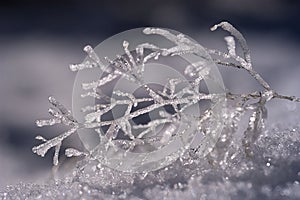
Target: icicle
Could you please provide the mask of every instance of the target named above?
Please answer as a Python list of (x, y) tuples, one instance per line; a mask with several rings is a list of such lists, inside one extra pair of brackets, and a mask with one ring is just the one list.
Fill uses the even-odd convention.
[(134, 95), (124, 92), (122, 92), (118, 90), (117, 91), (113, 91), (113, 94), (118, 95), (116, 96), (128, 97), (132, 102), (135, 108), (138, 104), (138, 102), (134, 96)]
[(99, 110), (95, 112), (90, 113), (86, 115), (85, 116), (86, 123), (90, 123), (94, 121), (98, 118), (102, 116), (105, 113), (109, 112), (112, 108), (116, 106), (116, 103), (111, 103), (110, 105), (103, 109)]
[(129, 44), (127, 41), (123, 41), (123, 44), (124, 50), (130, 61), (134, 68), (136, 68), (136, 64), (134, 59), (130, 51), (128, 50)]
[(136, 51), (138, 54), (138, 51), (140, 55), (142, 55), (144, 51), (144, 49), (148, 49), (154, 51), (160, 50), (161, 49), (157, 46), (153, 44), (148, 43), (144, 43), (142, 44), (141, 44), (136, 47)]
[(72, 148), (67, 148), (65, 151), (65, 155), (68, 157), (75, 157), (82, 156), (82, 155), (86, 156), (87, 154), (76, 149)]
[(72, 122), (76, 122), (76, 121), (73, 117), (71, 111), (67, 109), (59, 102), (52, 96), (51, 95), (48, 99), (50, 103), (54, 106), (60, 111), (62, 115)]
[(83, 50), (87, 53), (89, 57), (98, 63), (99, 61), (100, 63), (100, 59), (99, 58), (92, 47), (90, 45), (86, 45)]
[(110, 82), (118, 77), (118, 75), (114, 74), (108, 74), (107, 76), (103, 77), (100, 79), (96, 81), (94, 81), (90, 83), (84, 83), (82, 84), (82, 88), (85, 90), (87, 90), (99, 87), (104, 85), (108, 83), (109, 82)]
[(55, 150), (53, 158), (53, 163), (55, 166), (58, 165), (58, 164), (59, 160), (58, 162), (59, 153), (61, 146), (62, 143), (60, 142), (55, 146)]
[[(148, 43), (145, 43), (141, 44), (136, 47), (137, 59), (140, 63), (142, 60), (142, 64), (138, 70), (137, 69), (138, 74), (142, 74), (140, 73), (144, 72), (144, 63), (145, 63), (150, 59), (156, 56), (157, 52), (161, 50), (160, 48), (155, 45)], [(148, 49), (155, 52), (153, 52), (151, 53), (144, 58), (144, 49)]]
[(154, 52), (153, 52), (148, 55), (144, 57), (143, 62), (144, 63), (149, 62), (147, 61), (153, 58), (155, 58), (156, 61), (159, 57), (160, 53), (161, 52), (156, 52), (158, 51)]
[(47, 140), (43, 137), (39, 135), (35, 137), (36, 140), (40, 140), (44, 142), (47, 142)]
[(273, 90), (269, 90), (262, 93), (263, 100), (267, 102), (271, 100), (273, 97), (274, 99), (275, 93)]
[(181, 44), (187, 42), (187, 39), (181, 34), (177, 36), (177, 35), (171, 33), (167, 30), (162, 29), (158, 28), (145, 28), (143, 31), (144, 34), (155, 34), (160, 35), (173, 42), (178, 45), (179, 44)]
[(144, 85), (144, 87), (148, 93), (153, 99), (155, 102), (162, 102), (163, 100), (164, 99), (160, 96), (150, 88), (149, 89), (148, 85)]
[(91, 62), (87, 60), (88, 61), (83, 62), (85, 63), (75, 64), (70, 64), (69, 66), (70, 70), (74, 72), (76, 71), (80, 71), (86, 69), (91, 69), (97, 67), (98, 67), (97, 63), (93, 62)]
[(89, 45), (85, 46), (83, 50), (87, 53), (90, 58), (97, 63), (101, 70), (106, 72), (109, 73), (111, 72), (111, 69), (106, 67), (101, 61), (96, 53), (93, 48)]
[(79, 95), (83, 98), (88, 97), (92, 97), (96, 99), (101, 99), (101, 94), (100, 96), (97, 92), (91, 91), (93, 92), (89, 92)]
[(118, 122), (117, 122), (120, 127), (126, 136), (127, 135), (130, 139), (134, 140), (132, 139), (135, 139), (135, 137), (132, 133), (131, 128), (131, 126), (128, 120), (127, 122), (127, 119), (123, 119), (125, 118), (118, 120)]
[(165, 145), (166, 144), (170, 141), (171, 138), (173, 133), (175, 132), (177, 128), (176, 125), (175, 126), (172, 122), (163, 133), (163, 135), (160, 141), (160, 143)]
[(146, 124), (142, 125), (136, 125), (132, 127), (135, 129), (145, 129), (145, 128), (147, 129), (143, 131), (136, 137), (139, 139), (143, 138), (145, 135), (151, 132), (154, 132), (156, 127), (162, 124), (168, 123), (172, 122), (172, 119), (155, 119), (157, 120), (153, 120)]
[(49, 126), (50, 126), (61, 123), (61, 120), (57, 118), (53, 118), (55, 119), (43, 120), (36, 120), (36, 124), (38, 127)]
[(183, 81), (180, 79), (171, 79), (169, 80), (170, 90), (170, 97), (173, 98), (175, 91), (176, 85), (181, 82)]
[[(130, 72), (130, 64), (128, 64), (129, 69), (127, 69), (127, 67), (124, 62), (128, 62), (126, 58), (122, 57), (119, 57), (122, 59), (117, 59), (113, 61), (111, 60), (107, 57), (105, 57), (105, 61), (106, 59), (115, 69), (113, 73), (113, 74), (117, 76), (116, 78), (119, 76), (121, 76), (133, 82), (136, 82), (137, 77), (136, 77), (133, 75), (134, 73), (129, 74), (125, 73), (129, 70)], [(98, 85), (100, 86), (103, 84)]]
[(264, 120), (266, 116), (267, 118), (266, 110), (267, 109), (263, 106), (258, 106), (254, 112), (252, 114), (249, 119), (249, 123), (247, 128), (245, 132), (244, 133), (244, 137), (242, 141), (243, 147), (244, 145), (245, 152), (247, 156), (251, 156), (253, 155), (252, 146), (259, 136), (264, 128)]
[(191, 64), (186, 67), (184, 73), (189, 76), (192, 77), (196, 76), (196, 75), (202, 78), (206, 77), (209, 73), (210, 72), (210, 68), (206, 67), (204, 62), (202, 61), (198, 61), (200, 62), (196, 62)]
[(248, 62), (246, 63), (251, 63), (250, 51), (246, 41), (242, 34), (229, 23), (227, 22), (221, 22), (221, 23), (214, 25), (211, 29), (211, 31), (215, 31), (216, 29), (220, 27), (226, 31), (227, 31), (237, 39), (243, 50), (245, 59)]
[(109, 142), (110, 141), (111, 141), (117, 138), (119, 131), (121, 127), (117, 124), (113, 122), (110, 126), (108, 130), (106, 131), (105, 135)]
[(81, 108), (81, 111), (84, 112), (92, 111), (96, 111), (100, 109), (103, 109), (108, 107), (108, 105), (101, 104), (97, 104), (93, 106), (88, 106)]
[(229, 55), (234, 56), (236, 56), (235, 46), (235, 42), (234, 37), (230, 36), (228, 36), (224, 38), (227, 43), (227, 46)]
[(168, 123), (173, 121), (170, 119), (156, 119), (149, 122), (150, 123), (144, 124), (134, 125), (133, 127), (134, 129), (149, 128), (159, 126), (157, 125)]
[(160, 110), (162, 111), (159, 111), (159, 115), (164, 118), (171, 118), (172, 116), (172, 115), (164, 110)]

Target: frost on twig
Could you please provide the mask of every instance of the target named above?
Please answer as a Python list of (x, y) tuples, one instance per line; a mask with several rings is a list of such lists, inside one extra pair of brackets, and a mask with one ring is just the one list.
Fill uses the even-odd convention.
[[(267, 117), (267, 112), (265, 104), (272, 99), (276, 98), (299, 102), (300, 99), (293, 96), (289, 96), (281, 95), (274, 91), (270, 86), (253, 68), (251, 60), (250, 51), (246, 41), (242, 34), (227, 22), (222, 22), (210, 28), (213, 31), (220, 27), (231, 34), (232, 36), (224, 37), (227, 44), (228, 52), (222, 52), (215, 50), (208, 49), (208, 52), (213, 56), (218, 56), (222, 59), (214, 59), (216, 63), (222, 66), (228, 66), (245, 70), (261, 85), (264, 90), (260, 91), (256, 91), (248, 94), (233, 94), (230, 92), (227, 93), (227, 100), (234, 101), (237, 108), (229, 110), (225, 116), (224, 115), (226, 124), (222, 134), (218, 142), (212, 152), (208, 156), (209, 160), (214, 164), (218, 163), (225, 166), (227, 159), (233, 158), (236, 154), (233, 152), (228, 152), (227, 150), (230, 146), (234, 149), (239, 148), (233, 137), (238, 128), (239, 122), (246, 113), (247, 112), (251, 112), (249, 120), (248, 126), (244, 132), (244, 135), (241, 141), (245, 154), (248, 157), (254, 156), (252, 147), (263, 131), (265, 121)], [(243, 55), (241, 56), (236, 54), (234, 37), (236, 38), (243, 51)], [(229, 59), (236, 61), (235, 63), (228, 62)]]
[(53, 159), (53, 164), (56, 165), (58, 164), (58, 158), (61, 145), (64, 139), (65, 139), (74, 133), (78, 130), (79, 126), (78, 122), (74, 119), (70, 111), (68, 110), (54, 98), (55, 97), (49, 96), (49, 102), (56, 108), (50, 108), (49, 110), (49, 114), (53, 116), (54, 118), (47, 120), (37, 120), (36, 122), (37, 126), (41, 127), (45, 126), (49, 126), (53, 125), (57, 123), (61, 123), (71, 127), (71, 129), (50, 140), (47, 140), (41, 136), (37, 136), (36, 139), (43, 141), (44, 143), (40, 145), (36, 146), (32, 148), (32, 151), (38, 155), (44, 157), (50, 148), (55, 147), (55, 151)]
[[(99, 136), (100, 144), (88, 153), (71, 148), (66, 149), (65, 153), (66, 157), (79, 156), (91, 156), (99, 149), (107, 151), (111, 148), (115, 151), (124, 150), (124, 156), (131, 151), (142, 151), (141, 146), (145, 145), (147, 149), (155, 148), (159, 149), (170, 144), (173, 139), (180, 138), (189, 129), (194, 129), (206, 137), (212, 135), (216, 128), (220, 128), (224, 121), (225, 126), (221, 135), (216, 142), (215, 147), (208, 150), (207, 158), (211, 164), (217, 163), (222, 164), (226, 163), (226, 159), (234, 157), (236, 153), (227, 151), (230, 146), (242, 147), (247, 156), (252, 156), (252, 146), (263, 130), (266, 117), (266, 111), (265, 104), (272, 99), (276, 98), (299, 102), (299, 98), (279, 94), (271, 88), (269, 84), (253, 69), (249, 48), (243, 35), (228, 22), (222, 22), (210, 28), (213, 31), (220, 27), (232, 35), (224, 38), (227, 44), (228, 53), (210, 49), (206, 49), (183, 34), (174, 34), (167, 30), (156, 28), (145, 28), (143, 33), (149, 35), (158, 35), (172, 42), (174, 46), (168, 48), (149, 43), (143, 43), (136, 46), (134, 51), (129, 50), (130, 45), (128, 41), (123, 42), (124, 55), (116, 55), (114, 60), (107, 57), (101, 58), (90, 45), (86, 46), (84, 50), (88, 55), (89, 59), (79, 64), (70, 65), (71, 71), (89, 70), (93, 68), (99, 68), (105, 74), (101, 77), (82, 84), (82, 89), (86, 92), (81, 95), (82, 98), (92, 98), (96, 100), (95, 105), (87, 105), (80, 110), (85, 113), (84, 122), (79, 123), (66, 108), (53, 97), (49, 97), (49, 101), (54, 108), (49, 108), (49, 113), (53, 118), (45, 120), (39, 120), (35, 123), (40, 127), (61, 124), (67, 125), (70, 129), (58, 136), (48, 140), (40, 136), (35, 137), (44, 143), (32, 148), (33, 152), (43, 157), (51, 147), (55, 148), (53, 160), (54, 165), (58, 164), (59, 151), (64, 140), (80, 129), (93, 129)], [(217, 102), (221, 100), (220, 95), (212, 93), (208, 94), (199, 90), (200, 84), (210, 76), (211, 71), (202, 60), (184, 66), (184, 74), (192, 80), (186, 81), (177, 77), (169, 80), (162, 90), (154, 89), (144, 81), (145, 65), (152, 60), (157, 60), (161, 57), (194, 54), (209, 60), (211, 55), (215, 63), (221, 66), (232, 67), (245, 70), (262, 86), (262, 91), (257, 91), (247, 94), (234, 94), (228, 91), (225, 102), (227, 106), (224, 112), (216, 113), (210, 108), (197, 117), (185, 111), (203, 101)], [(112, 91), (113, 97), (101, 92), (101, 88), (120, 78), (125, 79), (143, 89), (148, 97), (139, 97), (127, 92), (118, 90)], [(239, 146), (234, 134), (238, 131), (239, 124), (246, 112), (250, 113), (249, 122)], [(137, 118), (166, 107), (172, 107), (172, 112), (160, 111), (156, 118), (142, 124), (134, 124), (133, 121)], [(121, 115), (112, 119), (106, 118), (119, 106), (126, 107)], [(243, 55), (238, 55), (236, 51), (236, 45), (240, 45), (243, 51)], [(201, 143), (192, 150), (194, 154), (200, 153)], [(178, 131), (182, 122), (186, 124), (183, 130)], [(141, 107), (142, 103), (148, 106)], [(160, 135), (158, 129), (163, 131)], [(233, 59), (233, 63), (228, 61)], [(147, 155), (142, 162), (147, 159)]]

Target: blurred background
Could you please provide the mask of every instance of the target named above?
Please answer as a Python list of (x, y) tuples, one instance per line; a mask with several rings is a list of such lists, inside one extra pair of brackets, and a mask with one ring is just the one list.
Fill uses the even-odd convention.
[[(252, 51), (252, 59), (257, 71), (280, 93), (300, 96), (300, 4), (298, 0), (212, 0), (208, 1), (148, 0), (97, 1), (97, 2), (76, 0), (70, 1), (15, 1), (0, 2), (0, 191), (8, 184), (14, 184), (20, 181), (26, 182), (35, 180), (39, 177), (48, 176), (52, 166), (52, 150), (47, 154), (45, 159), (32, 153), (31, 148), (39, 142), (34, 140), (35, 135), (44, 135), (47, 139), (62, 132), (63, 127), (35, 128), (35, 119), (49, 118), (47, 112), (49, 105), (47, 99), (49, 95), (53, 95), (70, 109), (72, 102), (72, 91), (75, 73), (69, 71), (69, 63), (80, 63), (85, 57), (82, 48), (87, 44), (95, 46), (110, 36), (132, 28), (149, 26), (171, 28), (186, 34), (197, 40), (202, 45), (209, 48), (226, 49), (223, 37), (227, 34), (221, 31), (212, 34), (209, 29), (214, 24), (224, 20), (231, 22), (234, 26), (244, 34)], [(221, 69), (226, 87), (236, 92), (257, 89), (257, 84), (244, 73)], [(279, 123), (294, 123), (289, 117), (291, 112), (297, 113), (297, 105), (278, 103), (270, 112), (270, 119)], [(69, 142), (76, 146), (80, 146), (79, 139), (75, 136)]]

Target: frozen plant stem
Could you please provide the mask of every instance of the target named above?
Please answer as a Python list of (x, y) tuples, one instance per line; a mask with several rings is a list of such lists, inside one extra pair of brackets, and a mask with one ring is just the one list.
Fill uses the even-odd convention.
[[(192, 41), (182, 34), (175, 35), (167, 30), (155, 28), (145, 28), (143, 34), (150, 34), (159, 35), (172, 42), (175, 46), (168, 48), (159, 47), (153, 44), (145, 43), (136, 46), (136, 57), (129, 50), (129, 43), (124, 40), (123, 45), (125, 56), (116, 55), (115, 61), (105, 57), (102, 62), (91, 46), (87, 46), (83, 49), (88, 55), (89, 59), (83, 63), (70, 65), (71, 71), (88, 70), (94, 68), (100, 68), (106, 75), (96, 80), (81, 85), (86, 92), (82, 97), (90, 97), (103, 100), (107, 103), (86, 106), (82, 111), (87, 113), (85, 117), (85, 122), (79, 123), (66, 108), (53, 97), (49, 97), (49, 102), (55, 107), (49, 109), (49, 113), (53, 118), (46, 120), (39, 120), (35, 123), (40, 127), (61, 124), (71, 127), (69, 130), (54, 138), (47, 140), (41, 136), (37, 136), (43, 143), (32, 148), (33, 152), (43, 157), (51, 148), (55, 148), (53, 159), (53, 164), (57, 166), (60, 149), (63, 141), (80, 129), (94, 129), (107, 143), (107, 148), (112, 146), (115, 150), (120, 145), (128, 146), (126, 151), (132, 150), (136, 146), (148, 142), (158, 141), (163, 144), (167, 144), (172, 137), (176, 137), (176, 123), (181, 120), (191, 121), (191, 116), (184, 114), (186, 109), (202, 100), (216, 101), (221, 98), (219, 94), (205, 94), (196, 89), (204, 78), (209, 76), (210, 70), (200, 62), (186, 66), (184, 73), (188, 76), (194, 78), (190, 85), (185, 87), (179, 91), (175, 89), (185, 81), (178, 79), (171, 79), (166, 87), (161, 91), (156, 91), (143, 82), (144, 65), (150, 60), (165, 56), (172, 56), (188, 54), (193, 54), (205, 57), (202, 46)], [(223, 52), (211, 49), (205, 49), (209, 55), (219, 57), (212, 60), (217, 64), (246, 70), (265, 90), (246, 94), (234, 94), (227, 92), (226, 97), (227, 101), (231, 100), (239, 102), (233, 112), (224, 114), (229, 131), (223, 135), (219, 142), (227, 143), (222, 150), (214, 148), (208, 158), (214, 158), (214, 152), (222, 152), (223, 156), (228, 157), (226, 150), (233, 142), (228, 140), (233, 137), (233, 133), (237, 130), (237, 126), (240, 119), (246, 111), (252, 112), (247, 129), (245, 130), (242, 145), (247, 156), (252, 156), (251, 147), (264, 127), (264, 121), (266, 117), (265, 104), (274, 98), (300, 102), (300, 98), (281, 95), (271, 89), (270, 85), (253, 69), (249, 48), (243, 35), (228, 22), (222, 22), (210, 28), (213, 32), (220, 27), (232, 35), (224, 38), (227, 44), (228, 52)], [(137, 98), (132, 94), (121, 91), (112, 91), (116, 98), (109, 97), (97, 91), (101, 86), (109, 84), (118, 78), (123, 78), (143, 88), (150, 98)], [(160, 113), (160, 117), (145, 124), (132, 126), (130, 120), (165, 106), (173, 106), (175, 113)], [(208, 110), (201, 116), (194, 116), (192, 120), (198, 120), (199, 130), (209, 135), (210, 127), (204, 130), (205, 124), (212, 120), (212, 110)], [(128, 107), (121, 117), (111, 120), (101, 120), (104, 115), (120, 104)], [(161, 137), (155, 136), (148, 137), (149, 133), (154, 132), (155, 128), (163, 124), (168, 124), (165, 134)], [(91, 155), (95, 150), (87, 153), (70, 148), (65, 151), (66, 157)], [(154, 103), (131, 112), (139, 103), (152, 102)], [(235, 38), (243, 51), (243, 56), (237, 55)], [(122, 131), (130, 140), (119, 140), (118, 136)], [(103, 126), (109, 126), (104, 135), (99, 131)], [(134, 135), (133, 130), (142, 129), (138, 135)], [(257, 99), (257, 103), (247, 103), (252, 99)], [(229, 59), (234, 60), (234, 63), (226, 61)], [(151, 52), (144, 56), (146, 50)], [(108, 63), (108, 68), (104, 62)]]
[[(276, 98), (281, 99), (289, 100), (291, 101), (300, 102), (300, 98), (297, 98), (293, 96), (287, 96), (278, 94), (276, 91), (272, 90), (269, 84), (253, 69), (251, 60), (250, 51), (246, 41), (242, 34), (237, 30), (228, 22), (222, 22), (215, 25), (210, 29), (213, 31), (220, 27), (224, 30), (230, 33), (232, 36), (225, 37), (225, 41), (227, 42), (228, 53), (224, 53), (217, 50), (213, 50), (209, 49), (207, 50), (211, 55), (215, 55), (219, 56), (223, 58), (223, 60), (215, 59), (215, 62), (220, 65), (233, 67), (239, 69), (243, 69), (247, 71), (265, 90), (260, 92), (255, 92), (248, 94), (233, 94), (229, 92), (227, 94), (227, 99), (233, 100), (240, 99), (242, 100), (238, 103), (246, 110), (252, 110), (252, 114), (249, 120), (248, 128), (245, 130), (244, 135), (242, 142), (246, 156), (250, 157), (253, 156), (252, 147), (259, 135), (263, 130), (264, 126), (264, 122), (267, 116), (266, 111), (265, 104), (272, 99)], [(243, 56), (238, 56), (235, 51), (235, 43), (234, 38), (236, 38), (243, 51)], [(258, 99), (257, 103), (251, 104), (247, 104), (248, 100), (252, 99)], [(227, 59), (232, 59), (236, 61), (236, 63), (226, 62)], [(241, 117), (240, 113), (237, 121), (239, 121)], [(230, 133), (226, 133), (227, 137), (229, 138)], [(232, 116), (236, 117), (237, 112)], [(230, 141), (226, 142), (230, 143)], [(225, 160), (221, 161), (224, 162)]]
[[(216, 29), (220, 27), (224, 30), (230, 33), (233, 37), (225, 37), (227, 44), (229, 52), (228, 53), (224, 53), (217, 50), (214, 50), (208, 49), (208, 53), (216, 55), (223, 57), (225, 59), (230, 59), (230, 58), (238, 62), (236, 63), (225, 62), (220, 60), (215, 60), (216, 63), (220, 65), (229, 66), (240, 69), (243, 69), (247, 71), (251, 76), (255, 78), (258, 82), (266, 91), (267, 92), (261, 93), (260, 94), (260, 95), (253, 96), (252, 94), (244, 95), (240, 95), (246, 97), (246, 96), (253, 97), (261, 97), (263, 93), (264, 94), (268, 93), (269, 97), (269, 99), (274, 98), (284, 99), (292, 101), (300, 102), (300, 98), (297, 98), (293, 96), (289, 96), (281, 95), (272, 90), (270, 86), (252, 67), (251, 57), (250, 54), (250, 50), (245, 39), (242, 34), (229, 23), (227, 22), (222, 22), (220, 23), (215, 25), (210, 29), (213, 31), (218, 30)], [(236, 55), (234, 38), (236, 38), (238, 42), (242, 48), (243, 52), (243, 58)]]

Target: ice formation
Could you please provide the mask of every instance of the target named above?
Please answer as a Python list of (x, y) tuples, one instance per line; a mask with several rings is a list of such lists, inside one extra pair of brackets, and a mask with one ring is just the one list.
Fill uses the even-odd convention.
[[(159, 35), (172, 42), (174, 46), (166, 48), (149, 43), (143, 43), (137, 46), (134, 52), (129, 50), (129, 42), (123, 41), (124, 55), (116, 55), (116, 59), (101, 58), (90, 45), (83, 48), (89, 58), (82, 63), (69, 65), (72, 71), (89, 70), (95, 68), (100, 68), (104, 75), (97, 80), (82, 84), (82, 88), (87, 93), (81, 94), (82, 98), (95, 98), (95, 105), (88, 105), (81, 110), (85, 113), (83, 123), (76, 120), (72, 113), (53, 97), (49, 97), (49, 101), (53, 107), (49, 109), (49, 113), (53, 118), (35, 122), (39, 127), (63, 124), (71, 128), (67, 131), (49, 140), (39, 136), (35, 137), (43, 143), (32, 148), (33, 152), (41, 156), (45, 155), (49, 149), (54, 148), (53, 164), (58, 166), (60, 149), (64, 140), (81, 129), (93, 129), (99, 136), (99, 144), (91, 149), (78, 150), (73, 148), (65, 149), (66, 157), (82, 156), (72, 173), (61, 179), (51, 181), (45, 185), (23, 184), (8, 187), (6, 191), (0, 194), (3, 199), (96, 199), (246, 199), (272, 199), (277, 197), (296, 199), (300, 198), (298, 179), (291, 183), (274, 187), (272, 176), (284, 169), (294, 174), (292, 164), (300, 162), (296, 158), (299, 152), (299, 126), (289, 130), (276, 129), (272, 134), (264, 131), (267, 114), (266, 103), (273, 99), (284, 99), (300, 103), (300, 98), (278, 94), (253, 68), (249, 49), (245, 39), (240, 32), (226, 21), (211, 27), (212, 32), (220, 27), (231, 34), (225, 38), (229, 52), (223, 52), (212, 49), (206, 49), (183, 34), (175, 34), (167, 30), (156, 28), (145, 28), (143, 33), (149, 35)], [(221, 66), (245, 70), (261, 85), (262, 89), (248, 94), (218, 93), (204, 92), (199, 88), (203, 81), (212, 79), (212, 71), (204, 64), (211, 61)], [(191, 79), (187, 80), (176, 78), (171, 79), (160, 89), (154, 89), (144, 81), (145, 65), (150, 61), (164, 57), (179, 56), (188, 54), (198, 55), (201, 59), (184, 67), (184, 74)], [(111, 91), (110, 97), (101, 88), (120, 78), (136, 84), (146, 92), (146, 97), (138, 97), (131, 93), (118, 90)], [(145, 123), (136, 124), (132, 122), (134, 118), (150, 113), (159, 110), (155, 118)], [(210, 107), (198, 114), (187, 112), (189, 108), (197, 105), (202, 101), (209, 101)], [(106, 115), (119, 106), (126, 106), (121, 116), (112, 119)], [(151, 154), (164, 148), (172, 153), (156, 161)], [(249, 116), (248, 125), (239, 138), (241, 120)], [(243, 55), (237, 55), (235, 39), (242, 49)], [(203, 140), (193, 140), (196, 133), (203, 136)], [(179, 149), (171, 145), (183, 144)], [(281, 168), (286, 160), (287, 169)], [(126, 156), (135, 155), (134, 159)], [(144, 107), (138, 105), (147, 103)], [(158, 109), (168, 106), (168, 109)], [(193, 130), (192, 134), (187, 131)]]
[[(146, 34), (159, 35), (171, 41), (175, 46), (168, 48), (161, 47), (148, 43), (139, 44), (132, 53), (129, 49), (129, 41), (123, 41), (124, 56), (117, 55), (115, 60), (105, 57), (107, 65), (102, 62), (93, 48), (88, 45), (84, 49), (89, 58), (82, 63), (69, 65), (72, 71), (89, 70), (95, 68), (100, 68), (103, 74), (96, 80), (82, 83), (82, 88), (84, 92), (81, 97), (95, 99), (96, 103), (92, 105), (87, 105), (81, 109), (84, 114), (84, 122), (78, 122), (66, 108), (53, 97), (49, 97), (49, 102), (55, 107), (48, 110), (54, 118), (47, 120), (40, 120), (36, 122), (39, 127), (52, 125), (60, 123), (71, 127), (68, 131), (50, 140), (42, 140), (44, 143), (33, 148), (33, 152), (41, 156), (45, 155), (49, 149), (54, 148), (53, 164), (58, 166), (58, 156), (63, 141), (80, 129), (93, 129), (99, 136), (99, 144), (92, 149), (87, 149), (87, 153), (72, 153), (73, 156), (82, 155), (99, 160), (101, 164), (123, 171), (144, 173), (167, 166), (179, 158), (186, 151), (190, 148), (193, 138), (197, 132), (205, 132), (206, 136), (202, 142), (201, 152), (208, 152), (213, 146), (223, 125), (222, 118), (225, 96), (224, 90), (218, 93), (204, 93), (199, 88), (201, 83), (208, 79), (213, 80), (210, 65), (213, 61), (203, 47), (182, 34), (174, 34), (167, 30), (152, 28), (147, 28), (142, 31)], [(185, 80), (179, 77), (171, 77), (161, 89), (153, 89), (145, 80), (145, 68), (149, 67), (150, 60), (157, 60), (161, 57), (175, 56), (185, 54), (194, 54), (200, 57), (196, 62), (188, 64), (184, 69)], [(143, 97), (128, 92), (112, 89), (108, 94), (103, 91), (103, 87), (110, 84), (114, 81), (123, 79), (134, 84), (146, 93)], [(192, 112), (188, 109), (200, 110), (196, 107), (201, 100), (209, 100), (213, 106), (202, 113)], [(147, 114), (156, 116), (149, 121), (136, 123), (135, 119)], [(113, 112), (118, 112), (118, 117), (110, 116)], [(121, 112), (116, 109), (121, 107), (125, 109)], [(66, 156), (71, 157), (69, 150)], [(169, 152), (164, 155), (160, 152)], [(222, 84), (217, 86), (222, 88)]]

